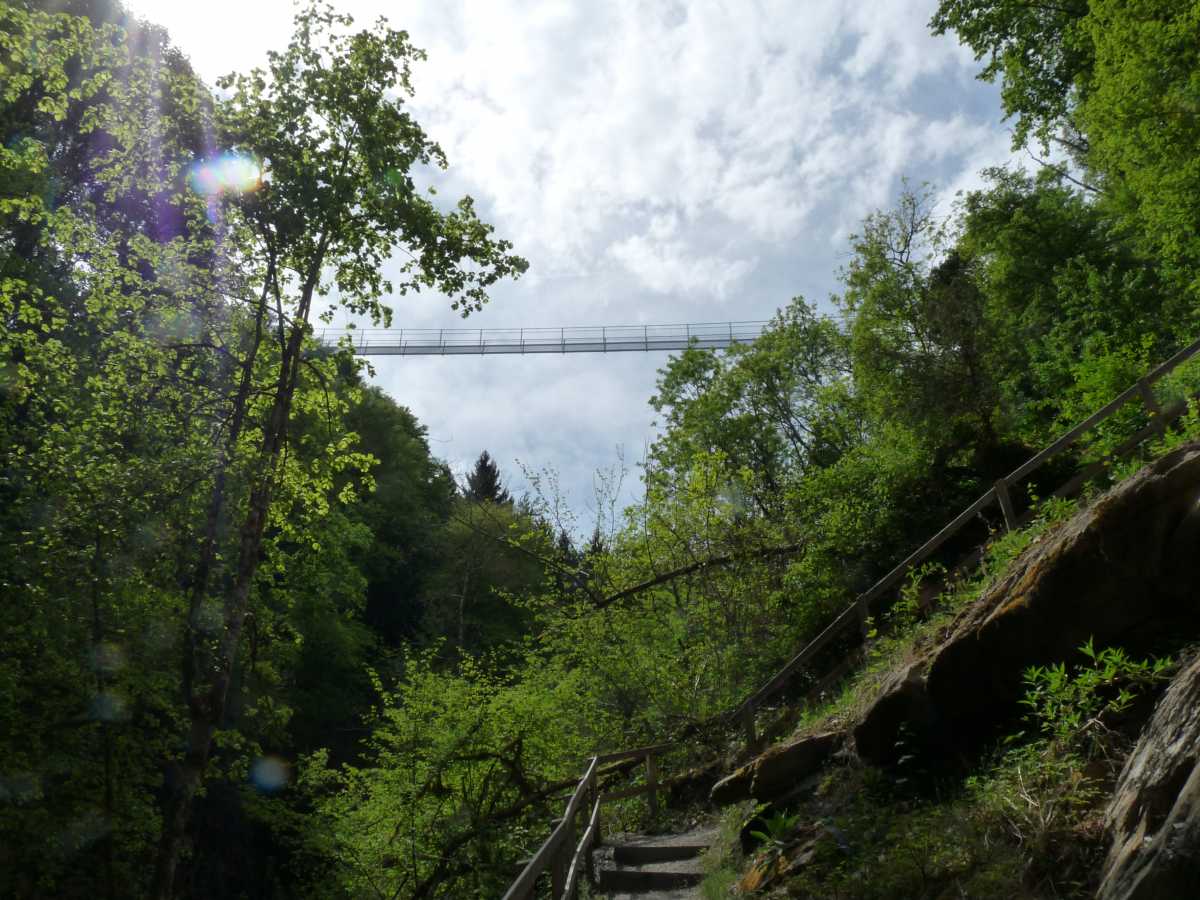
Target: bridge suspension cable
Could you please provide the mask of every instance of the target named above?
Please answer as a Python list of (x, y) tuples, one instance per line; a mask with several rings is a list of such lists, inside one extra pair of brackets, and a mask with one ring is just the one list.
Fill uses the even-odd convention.
[(758, 338), (770, 323), (763, 321), (650, 325), (503, 329), (323, 329), (315, 334), (317, 341), (326, 346), (350, 346), (356, 355), (371, 356), (468, 355), (570, 353), (647, 352), (680, 350), (692, 347), (703, 349), (724, 349), (735, 343), (750, 343)]

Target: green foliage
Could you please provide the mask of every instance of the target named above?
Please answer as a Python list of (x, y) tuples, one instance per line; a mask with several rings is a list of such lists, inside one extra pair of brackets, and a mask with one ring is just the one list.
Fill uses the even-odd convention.
[(951, 454), (972, 439), (995, 442), (996, 382), (988, 367), (996, 334), (987, 319), (975, 261), (950, 247), (945, 225), (934, 218), (928, 193), (905, 192), (893, 210), (871, 214), (863, 223), (861, 233), (851, 237), (853, 256), (842, 276), (846, 289), (838, 300), (848, 321), (855, 390), (870, 410), (872, 422), (892, 421), (919, 434), (938, 435)]
[[(1115, 204), (1144, 235), (1147, 243), (1178, 273), (1178, 285), (1196, 296), (1200, 246), (1194, 225), (1200, 212), (1200, 161), (1195, 148), (1200, 145), (1200, 11), (1192, 4), (1158, 0), (1116, 1), (1091, 2), (1082, 24), (1093, 54), (1087, 89), (1079, 104), (1078, 118), (1089, 139), (1088, 163), (1106, 175), (1113, 187)], [(1197, 323), (1194, 308), (1187, 321), (1192, 331)]]
[(1031, 522), (1026, 528), (1003, 532), (989, 541), (980, 564), (980, 570), (984, 585), (1000, 577), (1025, 550), (1054, 526), (1070, 518), (1078, 509), (1077, 502), (1069, 499), (1052, 497), (1042, 501), (1033, 496), (1033, 503), (1036, 511)]
[(1102, 205), (1128, 226), (1140, 245), (1164, 262), (1164, 273), (1176, 289), (1192, 299), (1172, 306), (1184, 336), (1195, 331), (1196, 268), (1200, 255), (1194, 228), (1198, 190), (1196, 77), (1200, 16), (1193, 5), (1156, 0), (1063, 3), (1052, 6), (1031, 5), (1013, 0), (942, 0), (931, 24), (939, 34), (952, 29), (986, 64), (980, 77), (1001, 80), (1006, 114), (1017, 116), (1014, 147), (1035, 138), (1046, 148), (1052, 141), (1064, 147), (1087, 171)]
[(730, 472), (751, 471), (754, 479), (744, 486), (746, 502), (758, 512), (775, 511), (780, 488), (789, 473), (832, 461), (854, 442), (855, 425), (851, 411), (832, 408), (828, 397), (846, 373), (845, 343), (832, 323), (820, 317), (799, 297), (778, 313), (766, 333), (752, 345), (738, 345), (722, 356), (710, 351), (687, 350), (660, 372), (656, 394), (649, 403), (662, 418), (663, 432), (651, 448), (647, 479), (662, 486), (686, 477), (693, 462), (707, 454), (721, 454)]
[(977, 59), (987, 59), (979, 77), (992, 82), (1000, 76), (1005, 115), (1017, 117), (1013, 147), (1023, 146), (1031, 136), (1045, 145), (1070, 123), (1072, 103), (1081, 76), (1091, 68), (1093, 51), (1081, 22), (1088, 12), (1088, 0), (1072, 0), (1051, 5), (1034, 5), (1018, 0), (942, 0), (930, 24), (937, 35), (952, 29), (974, 52)]
[(1129, 237), (1117, 230), (1103, 209), (1072, 189), (1058, 173), (1044, 169), (1035, 179), (1022, 172), (988, 170), (989, 188), (966, 195), (959, 209), (961, 228), (956, 247), (976, 265), (987, 320), (1002, 339), (992, 343), (993, 364), (1005, 430), (1031, 446), (1041, 445), (1091, 413), (1146, 370), (1133, 371), (1141, 361), (1164, 358), (1186, 331), (1177, 330), (1173, 303), (1154, 264), (1139, 255)]
[[(367, 675), (378, 641), (365, 625), (363, 555), (388, 518), (351, 509), (371, 487), (375, 460), (358, 449), (350, 413), (362, 400), (335, 358), (302, 350), (307, 313), (324, 271), (355, 310), (381, 312), (378, 262), (401, 243), (417, 257), (402, 288), (435, 287), (476, 308), (488, 284), (525, 266), (464, 205), (448, 214), (404, 194), (403, 179), (380, 192), (377, 169), (434, 157), (432, 146), (385, 92), (407, 76), (408, 43), (386, 28), (323, 41), (322, 31), (350, 23), (316, 7), (301, 14), (297, 39), (271, 62), (298, 77), (233, 79), (226, 98), (212, 97), (157, 28), (131, 30), (5, 3), (0, 11), (0, 422), (0, 577), (6, 600), (0, 620), (4, 784), (20, 785), (21, 805), (0, 810), (1, 892), (13, 896), (147, 894), (165, 795), (208, 765), (208, 790), (199, 790), (200, 823), (225, 818), (228, 829), (197, 825), (188, 881), (202, 895), (217, 891), (235, 842), (264, 840), (252, 817), (286, 822), (286, 798), (247, 798), (246, 813), (227, 811), (257, 759), (330, 743), (343, 759), (361, 751), (346, 738), (377, 694)], [(187, 171), (214, 143), (270, 162), (270, 180), (252, 194), (204, 200), (193, 191)], [(404, 463), (423, 491), (410, 507), (436, 522), (438, 476), (416, 424), (410, 421)], [(261, 896), (285, 883), (262, 862), (240, 867), (238, 891)], [(124, 19), (119, 7), (83, 4), (100, 22)], [(264, 329), (285, 314), (296, 329), (264, 342)], [(390, 453), (383, 484), (390, 489), (399, 465)]]
[[(579, 777), (579, 762), (593, 746), (601, 719), (580, 703), (587, 695), (582, 677), (556, 668), (541, 675), (531, 668), (521, 682), (469, 661), (450, 673), (436, 670), (429, 655), (408, 655), (405, 660), (405, 677), (394, 692), (384, 691), (382, 709), (372, 724), (372, 756), (369, 765), (343, 769), (336, 781), (325, 783), (318, 792), (315, 830), (339, 865), (328, 888), (352, 897), (381, 892), (390, 896), (423, 896), (433, 889), (450, 896), (489, 896), (504, 893), (514, 860), (532, 852), (545, 837), (546, 824), (561, 796)], [(556, 789), (546, 790), (544, 785), (562, 780)]]
[(510, 505), (459, 499), (452, 503), (446, 524), (432, 536), (433, 550), (437, 560), (427, 571), (419, 596), (422, 610), (419, 634), (432, 643), (445, 642), (442, 647), (454, 657), (465, 654), (478, 655), (518, 643), (529, 627), (529, 618), (519, 599), (542, 588), (545, 572), (541, 560), (552, 554), (549, 537)]
[(940, 799), (936, 801), (893, 790), (885, 773), (853, 767), (833, 771), (809, 807), (819, 835), (811, 858), (786, 879), (781, 889), (790, 897), (870, 900), (894, 897), (931, 898), (946, 896), (1031, 896), (1021, 885), (1019, 852), (1007, 841), (989, 839), (975, 808), (949, 780), (939, 788)]
[(478, 503), (487, 502), (499, 505), (512, 503), (509, 492), (503, 487), (499, 468), (485, 449), (477, 460), (474, 469), (467, 475), (467, 485), (464, 494), (467, 500)]
[(1045, 741), (1016, 747), (1003, 754), (995, 764), (966, 780), (967, 796), (976, 809), (975, 818), (980, 840), (1005, 843), (1014, 849), (1011, 882), (1037, 888), (1039, 894), (1089, 896), (1104, 849), (1096, 806), (1104, 797), (1099, 781), (1087, 772), (1079, 756)]
[(704, 900), (726, 900), (738, 878), (737, 870), (742, 861), (741, 833), (747, 821), (754, 813), (755, 806), (751, 800), (729, 805), (720, 810), (716, 833), (712, 843), (701, 858), (701, 866), (705, 876), (700, 888)]
[(750, 835), (759, 841), (764, 851), (769, 855), (779, 855), (786, 847), (802, 817), (798, 814), (788, 814), (782, 811), (778, 811), (763, 820), (763, 829), (750, 830)]
[[(537, 848), (586, 754), (690, 732), (733, 706), (923, 538), (1054, 435), (1095, 410), (1194, 333), (1196, 318), (1196, 10), (1155, 0), (1059, 4), (945, 0), (933, 24), (959, 33), (1000, 80), (1019, 141), (1063, 142), (1078, 168), (1066, 174), (993, 171), (943, 219), (919, 191), (868, 217), (850, 244), (839, 322), (794, 299), (757, 342), (720, 355), (690, 349), (662, 369), (652, 405), (663, 426), (647, 461), (644, 498), (622, 516), (613, 506), (582, 552), (553, 504), (512, 503), (485, 455), (463, 500), (412, 413), (363, 383), (351, 357), (305, 344), (314, 305), (388, 321), (385, 297), (434, 290), (465, 314), (526, 264), (477, 217), (470, 197), (447, 205), (418, 182), (445, 157), (406, 110), (421, 52), (385, 23), (361, 30), (323, 3), (301, 7), (292, 41), (259, 71), (228, 76), (210, 93), (159, 28), (130, 27), (118, 4), (79, 1), (88, 18), (11, 3), (0, 5), (0, 589), (1, 893), (12, 896), (148, 894), (158, 841), (157, 894), (171, 893), (165, 856), (196, 895), (463, 896), (501, 894), (515, 862)], [(872, 772), (845, 775), (845, 815), (812, 814), (825, 830), (800, 896), (979, 896), (1084, 890), (1095, 785), (1083, 762), (1107, 751), (1108, 729), (1167, 668), (1087, 645), (1085, 667), (1031, 670), (1027, 702), (1040, 734), (934, 805)], [(847, 717), (875, 683), (1073, 507), (1048, 500), (1029, 529), (994, 537), (978, 577), (950, 585), (935, 611), (921, 592), (964, 548), (950, 545), (910, 579), (858, 677), (818, 715)], [(211, 163), (214, 145), (258, 167), (254, 191), (198, 196), (194, 166)], [(1100, 458), (1149, 420), (1135, 405), (1097, 430), (1079, 458)], [(1147, 451), (1162, 453), (1200, 434), (1200, 405)], [(1163, 403), (1194, 395), (1195, 365), (1158, 386)], [(614, 824), (646, 825), (643, 800), (608, 807)], [(784, 815), (761, 831), (775, 853), (800, 819)], [(733, 879), (731, 849), (704, 889), (725, 892)], [(291, 783), (251, 778), (265, 761)], [(382, 264), (403, 259), (391, 283)], [(191, 790), (197, 817), (185, 835)]]
[(1071, 673), (1064, 663), (1030, 667), (1023, 676), (1026, 692), (1021, 702), (1029, 709), (1029, 716), (1043, 734), (1058, 741), (1062, 746), (1078, 750), (1088, 757), (1106, 754), (1111, 751), (1111, 722), (1130, 709), (1138, 695), (1165, 681), (1175, 668), (1175, 661), (1169, 658), (1134, 661), (1120, 647), (1107, 647), (1097, 651), (1091, 639), (1078, 650), (1089, 661)]

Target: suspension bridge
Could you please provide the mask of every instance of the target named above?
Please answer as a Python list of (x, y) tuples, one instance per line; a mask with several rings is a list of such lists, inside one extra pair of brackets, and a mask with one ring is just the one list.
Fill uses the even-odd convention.
[(319, 343), (329, 347), (350, 346), (356, 355), (371, 356), (488, 355), (515, 354), (644, 352), (683, 350), (690, 347), (701, 349), (724, 349), (736, 343), (750, 343), (760, 337), (769, 324), (766, 320), (716, 323), (545, 328), (487, 329), (319, 329), (314, 336)]

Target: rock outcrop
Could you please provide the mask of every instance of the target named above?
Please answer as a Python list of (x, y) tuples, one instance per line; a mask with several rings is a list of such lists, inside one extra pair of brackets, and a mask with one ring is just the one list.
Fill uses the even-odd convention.
[(1093, 637), (1098, 646), (1117, 644), (1136, 652), (1167, 636), (1195, 632), (1200, 594), (1200, 445), (1190, 444), (1166, 456), (1119, 485), (1024, 553), (1005, 576), (959, 617), (947, 639), (937, 649), (889, 683), (856, 729), (856, 750), (871, 763), (890, 763), (905, 740), (914, 740), (952, 752), (969, 749), (992, 735), (1016, 714), (1023, 689), (1022, 674), (1028, 667), (1073, 659), (1078, 647)]
[(718, 805), (725, 805), (745, 799), (771, 800), (787, 794), (808, 777), (819, 770), (842, 742), (844, 736), (831, 732), (807, 737), (790, 743), (775, 746), (721, 780), (712, 788), (711, 801)]
[(875, 700), (853, 730), (855, 749), (861, 758), (879, 763), (892, 761), (912, 748), (904, 745), (914, 741), (928, 745), (936, 733), (938, 718), (929, 701), (923, 672), (926, 663), (917, 662), (892, 673), (881, 684)]
[(1113, 842), (1104, 867), (1098, 900), (1157, 900), (1163, 898), (1196, 896), (1200, 891), (1200, 657), (1196, 658), (1178, 674), (1164, 695), (1123, 770), (1106, 814), (1106, 829)]

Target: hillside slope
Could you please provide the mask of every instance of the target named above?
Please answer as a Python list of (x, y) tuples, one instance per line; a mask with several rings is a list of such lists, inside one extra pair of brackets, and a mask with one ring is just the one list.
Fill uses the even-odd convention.
[(1037, 535), (999, 578), (969, 600), (880, 649), (846, 701), (804, 721), (796, 734), (725, 777), (713, 790), (713, 801), (727, 805), (726, 818), (747, 820), (741, 839), (749, 856), (740, 887), (798, 897), (1091, 896), (1099, 886), (1105, 899), (1185, 896), (1196, 875), (1200, 821), (1194, 797), (1200, 762), (1200, 721), (1193, 701), (1200, 677), (1197, 661), (1176, 669), (1173, 663), (1200, 634), (1200, 443), (1190, 443), (1154, 462), (1080, 511)]

